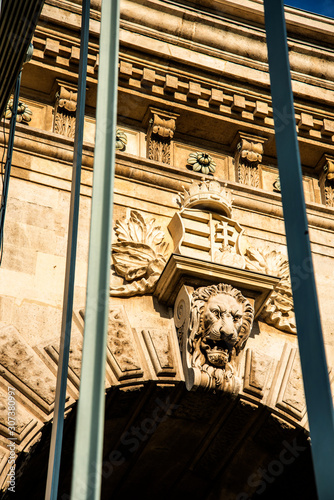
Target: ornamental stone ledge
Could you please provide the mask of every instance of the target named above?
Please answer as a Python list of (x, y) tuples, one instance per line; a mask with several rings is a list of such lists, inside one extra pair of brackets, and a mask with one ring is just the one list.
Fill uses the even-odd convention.
[(172, 254), (169, 259), (158, 281), (154, 294), (160, 302), (164, 303), (169, 306), (174, 305), (178, 294), (183, 286), (196, 287), (203, 286), (207, 286), (211, 284), (226, 283), (240, 289), (245, 296), (253, 302), (255, 311), (255, 318), (257, 318), (269, 296), (279, 282), (280, 278), (256, 272), (206, 261), (182, 255)]

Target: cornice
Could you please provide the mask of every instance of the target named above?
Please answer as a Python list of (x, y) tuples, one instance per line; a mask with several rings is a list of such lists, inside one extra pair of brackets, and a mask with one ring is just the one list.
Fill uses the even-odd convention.
[[(224, 58), (229, 54), (243, 56), (245, 65), (250, 66), (252, 61), (265, 63), (267, 69), (267, 52), (263, 22), (258, 26), (252, 25), (252, 21), (247, 14), (250, 7), (255, 2), (243, 2), (244, 12), (244, 17), (234, 20), (227, 17), (224, 4), (224, 10), (220, 7), (215, 16), (176, 5), (158, 0), (152, 0), (144, 3), (140, 0), (122, 0), (122, 22), (127, 21), (136, 26), (138, 33), (144, 26), (154, 38), (162, 40), (166, 39), (166, 35), (170, 35), (168, 42), (179, 46), (187, 43), (191, 45), (193, 50), (210, 50), (215, 49), (224, 54)], [(312, 40), (307, 40), (308, 31), (303, 33), (303, 39), (290, 37), (290, 61), (293, 77), (298, 80), (298, 73), (303, 73), (309, 77), (316, 77), (325, 80), (332, 80), (334, 74), (331, 63), (334, 59), (333, 50), (326, 48), (312, 45)], [(296, 17), (296, 11), (291, 12), (294, 22)], [(319, 59), (327, 62), (319, 67)], [(306, 23), (307, 30), (313, 25)], [(304, 17), (299, 14), (299, 21)]]
[[(118, 151), (116, 155), (116, 178), (138, 183), (154, 189), (161, 189), (177, 195), (183, 191), (183, 187), (194, 181), (199, 182), (205, 175), (185, 169), (181, 172), (178, 167), (161, 163), (141, 157)], [(51, 132), (47, 132), (32, 128), (18, 123), (14, 146), (14, 152), (37, 156), (61, 164), (71, 169), (73, 162), (73, 140)], [(283, 220), (281, 197), (279, 193), (272, 192), (224, 179), (216, 178), (221, 182), (233, 193), (233, 206), (237, 209)], [(35, 177), (24, 173), (26, 169), (37, 174), (39, 183), (67, 191), (70, 191), (70, 173), (64, 176), (64, 171), (49, 167), (47, 162), (45, 169), (32, 163), (28, 168), (21, 160), (17, 163), (14, 156), (13, 162), (14, 168), (12, 176), (33, 181)], [(308, 222), (311, 228), (334, 232), (334, 208), (312, 202), (306, 203)], [(86, 142), (83, 148), (83, 167), (87, 172), (82, 181), (83, 187), (82, 195), (91, 196), (92, 174), (94, 159), (94, 145)], [(170, 209), (175, 209), (175, 205), (171, 197)]]

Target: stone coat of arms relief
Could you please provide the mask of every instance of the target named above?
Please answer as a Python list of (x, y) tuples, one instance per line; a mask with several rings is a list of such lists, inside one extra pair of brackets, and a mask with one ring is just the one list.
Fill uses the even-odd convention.
[[(189, 390), (199, 388), (237, 394), (241, 388), (240, 363), (252, 326), (254, 315), (279, 330), (296, 334), (294, 311), (287, 259), (280, 252), (268, 248), (260, 249), (248, 247), (243, 238), (244, 229), (232, 216), (232, 194), (216, 180), (204, 180), (199, 183), (193, 183), (180, 194), (180, 208), (171, 219), (168, 228), (173, 239), (174, 252), (168, 251), (164, 230), (155, 225), (155, 220), (144, 217), (139, 211), (132, 210), (128, 219), (116, 222), (115, 232), (117, 240), (113, 245), (112, 255), (115, 272), (124, 279), (124, 284), (110, 287), (110, 297), (128, 297), (155, 293), (161, 275), (173, 256), (183, 256), (200, 267), (202, 262), (210, 270), (210, 262), (216, 268), (220, 265), (227, 270), (227, 278), (218, 283), (216, 279), (205, 279), (205, 286), (200, 286), (204, 279), (197, 280), (197, 286), (187, 286), (186, 280), (178, 289), (178, 297), (173, 299), (174, 319), (178, 337), (186, 383)], [(244, 292), (248, 276), (255, 276), (259, 283), (266, 276), (275, 277), (275, 281), (260, 308)], [(235, 269), (230, 276), (227, 269)]]

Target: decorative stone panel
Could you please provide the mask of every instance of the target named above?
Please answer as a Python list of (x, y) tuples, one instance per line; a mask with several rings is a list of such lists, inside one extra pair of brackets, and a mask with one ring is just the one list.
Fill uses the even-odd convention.
[(281, 383), (276, 404), (276, 406), (290, 414), (298, 420), (302, 420), (306, 412), (306, 404), (303, 387), (303, 382), (298, 349), (294, 348), (289, 350), (286, 344), (282, 357), (281, 363), (285, 368), (283, 378), (280, 379)]
[(274, 359), (262, 352), (252, 349), (247, 349), (246, 353), (244, 383), (243, 391), (255, 396), (260, 399), (264, 397), (266, 389), (268, 390), (273, 379), (273, 375), (275, 364)]
[(143, 375), (143, 371), (134, 335), (125, 311), (124, 307), (110, 304), (108, 320), (108, 350), (107, 355), (108, 363), (116, 376), (117, 380), (122, 380), (127, 378), (142, 377)]
[(50, 372), (45, 374), (45, 365), (32, 348), (21, 339), (17, 330), (12, 326), (7, 326), (0, 331), (0, 365), (1, 385), (6, 391), (9, 384), (16, 389), (19, 394), (18, 399), (29, 408), (34, 413), (38, 416), (47, 415), (52, 412), (55, 392), (56, 381)]
[(171, 338), (173, 334), (172, 330), (146, 329), (142, 330), (142, 334), (157, 376), (161, 377), (166, 376), (172, 376), (176, 374), (175, 363), (175, 358)]

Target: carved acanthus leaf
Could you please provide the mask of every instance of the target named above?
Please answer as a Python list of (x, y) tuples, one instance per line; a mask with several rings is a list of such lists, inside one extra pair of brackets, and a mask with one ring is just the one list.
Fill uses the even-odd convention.
[(246, 265), (246, 269), (257, 271), (282, 278), (271, 294), (264, 307), (261, 313), (262, 318), (269, 324), (274, 326), (280, 330), (291, 333), (296, 333), (296, 323), (295, 319), (288, 260), (278, 251), (267, 248), (261, 250), (251, 249), (247, 249), (245, 255)]
[(115, 296), (123, 296), (140, 295), (152, 292), (165, 264), (167, 260), (167, 244), (164, 240), (164, 234), (160, 227), (155, 225), (155, 218), (147, 222), (138, 211), (132, 210), (129, 218), (124, 222), (117, 221), (115, 230), (118, 240), (112, 247), (112, 257), (116, 272), (126, 280), (134, 283), (128, 283), (121, 286), (110, 288), (110, 295)]

